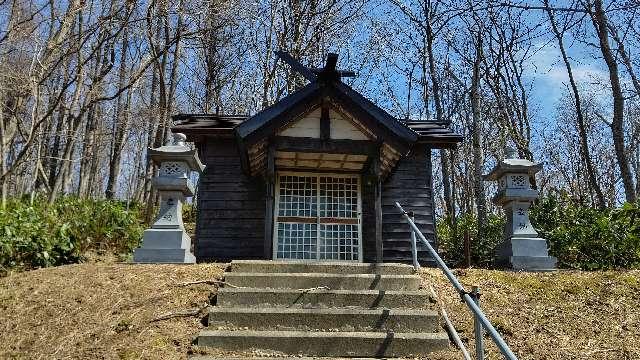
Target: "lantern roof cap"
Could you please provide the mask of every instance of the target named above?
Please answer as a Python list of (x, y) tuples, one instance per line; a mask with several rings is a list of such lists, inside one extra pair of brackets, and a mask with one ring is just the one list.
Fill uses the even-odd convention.
[(148, 148), (148, 156), (157, 164), (161, 164), (162, 162), (175, 161), (185, 162), (193, 170), (202, 173), (205, 167), (199, 159), (196, 149), (191, 149), (185, 145), (186, 136), (181, 133), (173, 133), (173, 144), (166, 144), (158, 148)]
[(493, 181), (497, 180), (508, 173), (519, 173), (528, 174), (529, 176), (533, 176), (543, 168), (542, 163), (535, 163), (529, 160), (516, 158), (514, 149), (506, 148), (506, 158), (499, 161), (491, 171), (487, 174), (482, 176), (485, 181)]

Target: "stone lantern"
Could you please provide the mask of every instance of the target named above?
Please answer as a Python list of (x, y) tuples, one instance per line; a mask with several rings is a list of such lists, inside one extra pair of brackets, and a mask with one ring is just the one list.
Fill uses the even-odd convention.
[(507, 217), (504, 232), (504, 241), (496, 248), (496, 265), (517, 270), (543, 271), (556, 269), (557, 259), (548, 255), (546, 239), (541, 239), (529, 220), (529, 208), (534, 200), (538, 198), (539, 192), (531, 187), (530, 178), (542, 169), (542, 165), (534, 163), (528, 160), (516, 158), (515, 150), (507, 148), (506, 158), (498, 163), (489, 174), (484, 176), (484, 181), (498, 181), (498, 192), (493, 199), (494, 203), (503, 207)]
[(189, 179), (189, 175), (193, 171), (203, 172), (204, 168), (197, 155), (196, 150), (192, 150), (185, 146), (186, 135), (177, 133), (173, 135), (173, 145), (166, 145), (159, 148), (148, 150), (150, 159), (159, 166), (158, 175), (152, 179), (152, 186), (158, 191), (160, 200), (160, 207), (158, 216), (151, 228), (144, 231), (143, 242), (141, 247), (134, 250), (133, 261), (139, 263), (194, 263), (196, 259), (191, 252), (191, 240), (185, 231), (182, 216), (182, 206), (186, 197), (194, 196), (194, 188)]

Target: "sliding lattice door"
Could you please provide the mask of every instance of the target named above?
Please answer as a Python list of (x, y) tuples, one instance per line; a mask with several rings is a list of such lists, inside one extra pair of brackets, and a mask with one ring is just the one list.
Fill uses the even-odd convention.
[(276, 216), (274, 236), (274, 258), (286, 260), (336, 260), (361, 261), (361, 227), (360, 180), (358, 175), (279, 173), (276, 187)]

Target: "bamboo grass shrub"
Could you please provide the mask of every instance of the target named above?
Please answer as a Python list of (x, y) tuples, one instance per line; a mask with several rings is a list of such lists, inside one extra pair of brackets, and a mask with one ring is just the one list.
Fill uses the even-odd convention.
[(121, 258), (126, 258), (139, 243), (143, 233), (142, 214), (141, 209), (135, 205), (129, 207), (123, 202), (111, 200), (81, 199), (76, 197), (61, 197), (50, 207), (45, 200), (37, 198), (31, 202), (28, 197), (9, 199), (5, 209), (0, 211), (0, 265), (4, 270), (15, 269), (22, 270), (80, 262), (89, 251), (114, 254)]
[[(626, 203), (616, 208), (601, 210), (589, 205), (579, 203), (562, 194), (547, 196), (539, 200), (531, 209), (531, 220), (539, 235), (547, 240), (550, 254), (558, 258), (558, 267), (568, 269), (593, 270), (640, 269), (640, 204)], [(501, 215), (489, 214), (485, 238), (477, 239), (477, 222), (475, 214), (463, 214), (457, 218), (455, 232), (447, 218), (438, 219), (437, 230), (441, 256), (451, 265), (457, 267), (464, 265), (464, 233), (469, 233), (471, 245), (472, 267), (492, 268), (495, 247), (502, 241), (503, 235), (504, 220)]]
[(636, 203), (626, 203), (617, 208), (602, 210), (576, 202), (563, 195), (552, 195), (542, 199), (532, 208), (531, 215), (532, 222), (542, 237), (546, 238), (550, 247), (550, 253), (558, 258), (559, 266), (564, 268), (588, 270), (621, 269), (635, 269), (640, 268), (640, 206)]
[(437, 234), (441, 255), (450, 266), (459, 267), (463, 266), (465, 262), (464, 255), (464, 238), (466, 233), (469, 236), (471, 249), (471, 264), (475, 267), (491, 268), (494, 257), (494, 249), (503, 239), (503, 231), (505, 223), (504, 217), (499, 214), (488, 214), (487, 219), (487, 226), (484, 230), (485, 236), (482, 238), (478, 238), (477, 218), (475, 214), (467, 213), (457, 217), (455, 224), (453, 227), (448, 218), (440, 218), (437, 223)]

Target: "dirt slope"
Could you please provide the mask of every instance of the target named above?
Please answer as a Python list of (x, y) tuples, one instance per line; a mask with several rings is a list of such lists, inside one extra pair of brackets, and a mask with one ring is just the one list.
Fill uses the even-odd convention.
[[(203, 351), (191, 345), (191, 340), (203, 326), (200, 321), (204, 315), (153, 321), (163, 315), (202, 307), (216, 286), (203, 284), (179, 286), (185, 282), (220, 278), (225, 265), (211, 264), (190, 266), (105, 264), (97, 263), (65, 266), (15, 274), (0, 279), (0, 358), (43, 359), (185, 359), (189, 353)], [(457, 271), (464, 285), (478, 284), (483, 292), (482, 307), (521, 359), (640, 359), (640, 272), (563, 272), (547, 274), (514, 273), (482, 270)], [(472, 319), (439, 270), (427, 269), (421, 272), (427, 285), (432, 284), (464, 339), (473, 344)], [(500, 359), (494, 347), (490, 348), (489, 359)]]
[[(520, 359), (609, 359), (613, 360), (640, 359), (640, 271), (614, 272), (591, 272), (563, 271), (551, 273), (521, 273), (481, 270), (459, 270), (455, 272), (469, 290), (473, 284), (481, 287), (481, 306), (496, 328), (504, 335), (507, 342)], [(469, 312), (441, 273), (433, 268), (421, 272), (427, 283), (432, 283), (457, 329), (473, 345), (473, 321)], [(495, 347), (490, 347), (489, 359), (501, 359)], [(485, 343), (491, 342), (487, 337)]]
[(175, 285), (189, 281), (219, 278), (223, 271), (223, 265), (210, 264), (193, 266), (173, 265), (82, 264), (50, 268), (16, 274), (0, 279), (0, 358), (57, 359), (73, 358), (78, 359), (183, 359), (191, 348), (191, 340), (201, 326), (199, 317), (174, 318), (162, 321), (150, 321), (164, 314), (199, 307), (207, 302), (212, 286), (203, 284), (184, 287)]

